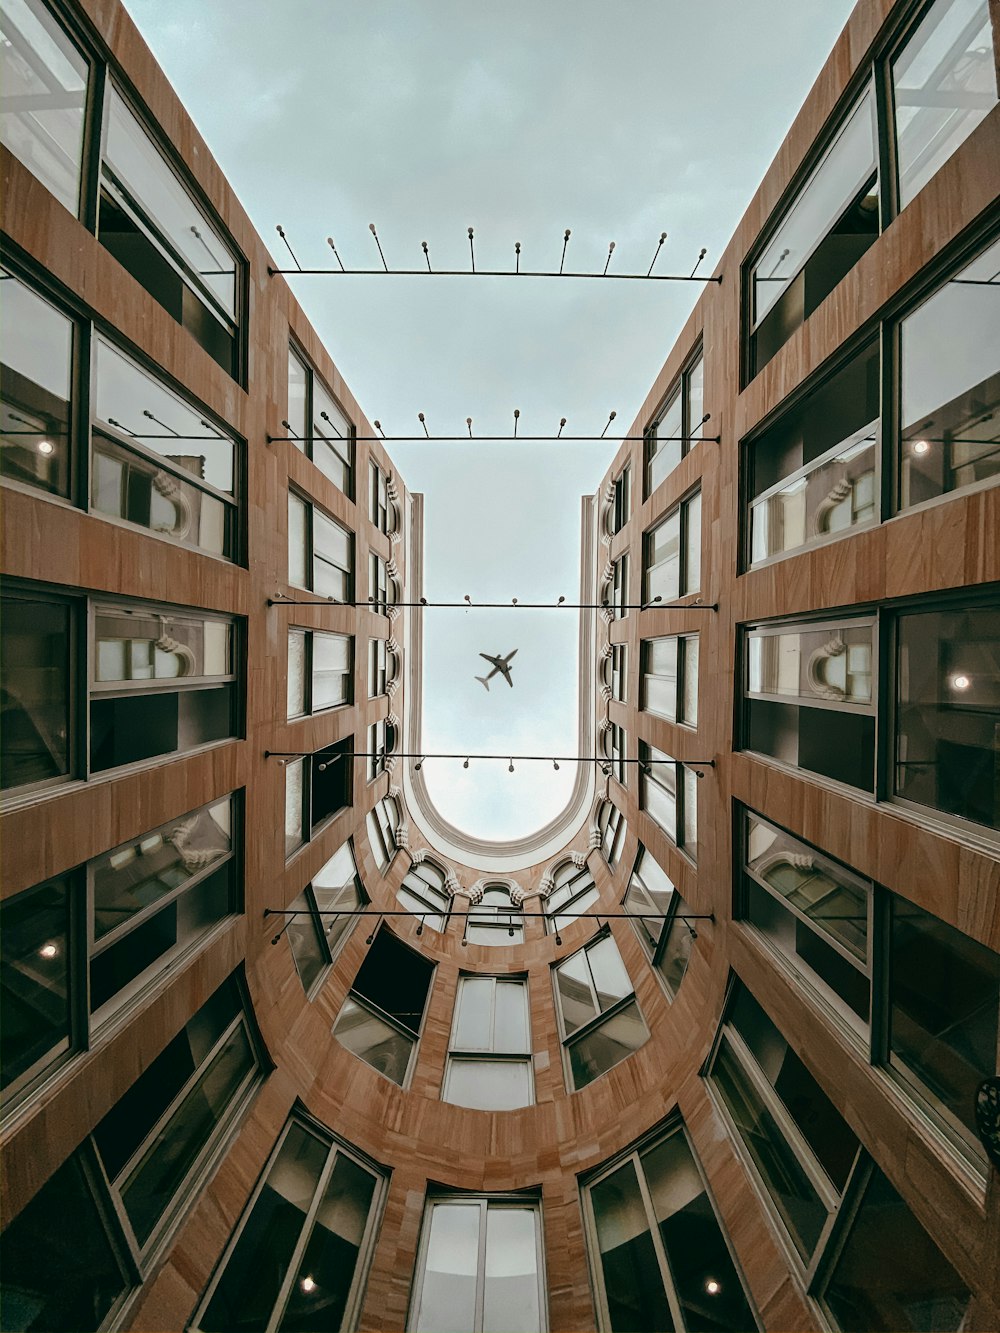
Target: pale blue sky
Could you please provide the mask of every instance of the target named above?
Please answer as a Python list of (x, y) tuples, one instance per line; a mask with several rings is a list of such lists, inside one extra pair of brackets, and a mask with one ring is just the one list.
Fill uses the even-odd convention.
[[(374, 220), (390, 266), (419, 267), (423, 239), (438, 267), (465, 267), (472, 224), (479, 267), (507, 267), (519, 239), (524, 267), (558, 268), (564, 228), (572, 228), (566, 267), (601, 268), (612, 239), (619, 271), (645, 271), (662, 229), (670, 233), (656, 271), (689, 273), (702, 245), (710, 273), (851, 10), (851, 0), (498, 0), (488, 5), (459, 0), (291, 0), (279, 8), (260, 0), (126, 0), (127, 6), (261, 234), (281, 259), (274, 224), (282, 222), (304, 267), (331, 262), (324, 238), (331, 233), (348, 268), (379, 263), (368, 225)], [(596, 490), (617, 444), (532, 444), (529, 433), (552, 434), (566, 415), (568, 433), (599, 433), (613, 408), (618, 428), (627, 430), (697, 296), (693, 285), (442, 278), (293, 278), (294, 292), (362, 405), (391, 435), (419, 429), (416, 412), (425, 411), (431, 433), (462, 433), (469, 415), (478, 434), (507, 433), (518, 406), (523, 444), (390, 445), (407, 486), (426, 495), (426, 595), (433, 600), (578, 599), (580, 495)], [(424, 743), (427, 749), (575, 753), (577, 719), (576, 614), (564, 612), (425, 612)], [(484, 839), (523, 836), (558, 814), (573, 782), (571, 767), (481, 764), (464, 771), (459, 763), (424, 766), (428, 787), (444, 817)], [(515, 689), (477, 684), (481, 651), (506, 653), (515, 646)]]

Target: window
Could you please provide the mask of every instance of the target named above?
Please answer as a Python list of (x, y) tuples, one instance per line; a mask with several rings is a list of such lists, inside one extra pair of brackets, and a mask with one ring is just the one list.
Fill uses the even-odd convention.
[(236, 444), (204, 419), (203, 414), (99, 336), (95, 341), (92, 446), (91, 506), (94, 511), (129, 522), (188, 546), (231, 559), (237, 558), (239, 508), (236, 497)]
[(826, 152), (787, 207), (750, 271), (750, 375), (758, 373), (866, 252), (879, 234), (879, 200), (874, 95), (869, 87), (842, 123)]
[(648, 604), (656, 600), (668, 602), (698, 591), (700, 587), (701, 541), (701, 492), (697, 491), (672, 510), (663, 521), (644, 535), (643, 603)]
[(623, 703), (626, 699), (627, 681), (627, 646), (623, 643), (611, 644), (611, 656), (605, 660), (605, 682), (611, 690), (613, 699)]
[(748, 445), (744, 456), (747, 473), (749, 561), (750, 565), (837, 537), (879, 520), (877, 475), (880, 422), (880, 357), (877, 343), (872, 343), (802, 397), (770, 427)]
[(386, 693), (387, 679), (387, 667), (388, 655), (387, 640), (374, 638), (369, 641), (369, 675), (368, 692), (370, 698), (375, 698)]
[(673, 1000), (685, 975), (697, 932), (688, 921), (680, 919), (688, 909), (670, 879), (648, 851), (640, 845), (636, 862), (623, 901), (623, 907), (633, 918), (633, 926), (650, 963), (659, 976), (669, 997)]
[(395, 747), (395, 727), (386, 719), (379, 719), (367, 729), (368, 741), (367, 745), (368, 755), (367, 774), (369, 783), (375, 780), (387, 770), (386, 758)]
[(586, 866), (578, 866), (570, 859), (558, 866), (553, 876), (554, 886), (543, 900), (543, 909), (546, 915), (546, 925), (550, 932), (557, 933), (585, 912), (598, 901), (599, 895), (592, 876)]
[[(75, 323), (8, 272), (0, 268), (5, 316), (0, 324), (0, 470), (3, 476), (52, 494), (69, 497), (71, 489), (72, 423)], [(4, 7), (2, 33), (6, 37), (8, 9)], [(10, 50), (0, 40), (0, 59)], [(1, 115), (0, 123), (6, 123), (7, 115)]]
[(239, 340), (244, 266), (229, 240), (195, 200), (114, 85), (109, 85), (106, 100), (98, 232), (101, 242), (148, 292), (174, 317), (231, 376), (239, 377), (241, 356)]
[(446, 886), (446, 873), (432, 861), (425, 860), (411, 865), (397, 892), (397, 900), (409, 911), (421, 917), (421, 925), (426, 925), (439, 932), (444, 930), (451, 903), (451, 895)]
[(288, 580), (290, 585), (307, 589), (336, 602), (349, 603), (352, 597), (353, 539), (350, 533), (316, 507), (289, 490), (289, 535)]
[(647, 497), (661, 484), (703, 435), (704, 419), (703, 358), (700, 349), (669, 394), (656, 419), (645, 431), (645, 493)]
[[(837, 1328), (923, 1328), (929, 1319), (936, 1328), (959, 1329), (970, 1294), (953, 1269), (867, 1154), (814, 1078), (746, 988), (738, 983), (731, 994), (708, 1076), (755, 1176), (759, 1179), (777, 1220), (793, 1242), (808, 1284)], [(843, 1206), (844, 1200), (859, 1200), (858, 1207)]]
[(683, 1126), (676, 1122), (665, 1134), (614, 1159), (583, 1186), (587, 1238), (596, 1274), (598, 1323), (602, 1333), (674, 1330), (726, 1330), (742, 1333), (759, 1326)]
[(34, 789), (51, 785), (70, 776), (77, 767), (73, 731), (78, 625), (77, 602), (14, 589), (8, 580), (2, 599), (2, 704), (0, 708), (0, 773), (3, 789)]
[[(230, 796), (171, 821), (74, 869), (4, 901), (0, 911), (2, 958), (2, 1063), (5, 1093), (26, 1092), (66, 1051), (84, 1048), (110, 1018), (137, 1001), (171, 967), (201, 945), (217, 924), (238, 910), (236, 798)], [(70, 960), (85, 959), (83, 968)]]
[[(1000, 240), (943, 284), (937, 291), (899, 322), (900, 448), (898, 463), (899, 508), (905, 509), (950, 492), (996, 481), (1000, 476), (1000, 320)], [(947, 357), (939, 352), (943, 345), (949, 348)]]
[(488, 884), (484, 886), (482, 901), (466, 917), (465, 942), (490, 946), (506, 946), (523, 943), (524, 934), (523, 917), (520, 909), (512, 905), (509, 888), (502, 884)]
[(605, 756), (610, 761), (610, 765), (605, 766), (605, 772), (611, 774), (620, 785), (625, 785), (626, 747), (626, 732), (617, 724), (612, 723), (610, 727), (603, 732), (603, 747)]
[(172, 607), (116, 606), (96, 602), (92, 612), (94, 641), (90, 698), (90, 771), (99, 772), (141, 760), (185, 751), (236, 735), (236, 626), (232, 620), (176, 611)]
[(646, 811), (667, 836), (692, 859), (696, 859), (697, 843), (697, 773), (646, 742), (640, 742), (639, 760), (640, 780), (640, 809)]
[(292, 917), (286, 931), (297, 970), (307, 995), (312, 998), (357, 920), (352, 914), (362, 909), (368, 901), (361, 884), (350, 840), (338, 850), (290, 905), (291, 909), (310, 915)]
[(597, 938), (553, 968), (558, 1014), (564, 1050), (564, 1061), (568, 1084), (572, 1090), (579, 1090), (606, 1072), (648, 1041), (649, 1033), (633, 993), (633, 989), (613, 937), (603, 932)]
[(389, 533), (389, 521), (390, 501), (388, 495), (388, 479), (373, 459), (369, 462), (369, 497), (370, 501), (369, 518), (373, 525), (384, 534)]
[(445, 1330), (480, 1333), (503, 1329), (506, 1333), (541, 1333), (547, 1327), (540, 1206), (527, 1195), (501, 1195), (481, 1198), (465, 1194), (429, 1198), (425, 1209), (408, 1326), (412, 1333), (441, 1333)]
[[(0, 81), (4, 89), (4, 107), (0, 115), (0, 141), (75, 216), (80, 210), (83, 150), (89, 65), (40, 0), (4, 0), (0, 34)], [(14, 314), (8, 306), (5, 319)]]
[(434, 969), (433, 964), (398, 940), (383, 927), (378, 931), (333, 1027), (333, 1034), (338, 1042), (395, 1083), (403, 1085), (417, 1044)]
[(629, 558), (625, 552), (613, 563), (612, 582), (610, 593), (610, 606), (616, 619), (624, 617), (627, 613), (629, 595), (628, 590)]
[(369, 552), (369, 602), (373, 605), (373, 609), (385, 615), (388, 607), (388, 577), (386, 564), (375, 552)]
[[(155, 1261), (188, 1200), (197, 1195), (230, 1131), (250, 1101), (263, 1073), (256, 1032), (234, 977), (223, 984), (144, 1071), (76, 1151), (6, 1227), (0, 1240), (5, 1273), (18, 1275), (5, 1294), (5, 1320), (12, 1329), (40, 1327), (60, 1333), (103, 1327), (132, 1288), (152, 1273)], [(66, 1228), (71, 1221), (74, 1242), (67, 1245)]]
[(614, 490), (612, 520), (612, 533), (618, 533), (627, 523), (630, 513), (630, 468), (627, 464), (621, 471), (614, 482)]
[(699, 638), (697, 634), (681, 636), (675, 635), (641, 642), (640, 709), (691, 727), (698, 726), (698, 704)]
[(386, 796), (376, 804), (366, 817), (366, 822), (371, 850), (380, 871), (383, 875), (397, 851), (396, 832), (400, 822), (398, 806), (392, 797)]
[(352, 1330), (356, 1325), (386, 1189), (385, 1172), (356, 1150), (348, 1148), (301, 1110), (290, 1117), (208, 1289), (192, 1327), (205, 1333), (263, 1333), (269, 1328)]
[(875, 724), (874, 677), (875, 625), (871, 617), (809, 624), (755, 627), (748, 631), (746, 642), (747, 662), (746, 747), (752, 750), (865, 791), (874, 790)]
[(532, 1080), (527, 980), (522, 979), (483, 977), (460, 977), (442, 1099), (453, 1104), (477, 1109), (503, 1111), (529, 1105), (534, 1101)]
[(899, 207), (904, 208), (997, 103), (997, 86), (988, 0), (936, 0), (891, 66), (894, 104)]
[(352, 701), (353, 655), (353, 640), (347, 636), (302, 629), (290, 628), (288, 634), (287, 713), (289, 719), (314, 713)]
[(285, 766), (286, 789), (285, 796), (285, 838), (286, 860), (303, 844), (315, 836), (319, 828), (351, 804), (353, 738), (349, 738), (288, 762)]
[(618, 807), (612, 801), (604, 801), (598, 815), (598, 826), (601, 836), (601, 851), (612, 870), (616, 867), (627, 835), (627, 822)]
[(320, 378), (297, 350), (290, 345), (288, 363), (288, 428), (295, 444), (348, 498), (353, 496), (353, 469), (355, 428), (338, 406)]

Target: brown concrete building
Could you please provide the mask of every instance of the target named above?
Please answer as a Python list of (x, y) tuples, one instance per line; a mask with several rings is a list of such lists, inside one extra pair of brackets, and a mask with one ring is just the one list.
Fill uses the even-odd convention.
[(581, 622), (582, 671), (592, 703), (579, 736), (604, 766), (585, 766), (565, 818), (515, 848), (458, 843), (401, 754), (419, 749), (420, 616), (392, 604), (420, 597), (422, 512), (313, 331), (118, 0), (3, 0), (3, 885), (3, 1329), (994, 1329), (1000, 1325), (1000, 1183), (975, 1117), (977, 1088), (997, 1072), (1000, 995), (1000, 126), (996, 0), (860, 0), (661, 372), (585, 514), (583, 588), (610, 609)]

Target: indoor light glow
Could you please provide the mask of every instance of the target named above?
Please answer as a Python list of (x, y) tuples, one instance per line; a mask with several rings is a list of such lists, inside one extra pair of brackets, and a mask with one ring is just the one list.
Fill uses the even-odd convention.
[(971, 680), (969, 676), (962, 673), (954, 675), (951, 679), (951, 684), (953, 689), (960, 691), (965, 691), (971, 686)]
[(37, 447), (39, 453), (46, 456), (51, 455), (54, 451), (54, 446), (49, 440), (41, 440)]
[(301, 1281), (302, 1290), (307, 1293), (311, 1293), (315, 1288), (316, 1284), (313, 1278), (307, 1275)]
[(715, 1295), (721, 1291), (721, 1285), (717, 1280), (710, 1278), (705, 1281), (705, 1289), (708, 1294)]
[(58, 950), (56, 944), (49, 942), (42, 946), (39, 950), (40, 956), (46, 959), (51, 959), (57, 956)]
[(920, 456), (927, 454), (930, 449), (930, 445), (928, 441), (924, 440), (916, 440), (912, 446), (912, 450), (913, 454)]

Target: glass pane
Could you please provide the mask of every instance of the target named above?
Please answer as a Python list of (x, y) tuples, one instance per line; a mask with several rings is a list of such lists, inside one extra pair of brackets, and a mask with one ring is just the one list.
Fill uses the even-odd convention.
[(871, 705), (872, 699), (873, 628), (870, 624), (794, 630), (777, 634), (751, 633), (748, 639), (749, 692), (786, 697), (807, 702), (816, 699), (838, 703)]
[(683, 847), (692, 859), (696, 859), (698, 835), (697, 816), (699, 778), (695, 771), (686, 767), (682, 769), (684, 798), (683, 809)]
[(291, 761), (285, 768), (285, 857), (289, 857), (304, 841), (303, 831), (304, 813), (303, 807), (305, 759)]
[(200, 411), (187, 403), (104, 339), (98, 338), (96, 342), (96, 380), (95, 415), (123, 436), (133, 439), (152, 453), (161, 455), (182, 472), (223, 492), (232, 493), (234, 486), (234, 444), (204, 420)]
[(338, 1042), (397, 1084), (403, 1085), (414, 1041), (348, 997), (345, 1001), (332, 1031)]
[(997, 103), (997, 83), (988, 0), (937, 0), (892, 66), (899, 179), (899, 206), (904, 208)]
[(915, 1075), (919, 1085), (961, 1125), (978, 1151), (974, 1101), (977, 1085), (997, 1072), (998, 1012), (1000, 1008), (1000, 955), (895, 895), (892, 899), (892, 947), (890, 992), (892, 1061)]
[[(3, 475), (64, 497), (69, 491), (70, 417), (73, 329), (72, 322), (1, 268), (4, 311), (0, 326), (0, 465)], [(0, 114), (0, 125), (8, 118)], [(2, 29), (6, 28), (6, 9)], [(1, 41), (0, 52), (6, 53)]]
[(648, 496), (670, 474), (680, 461), (684, 451), (681, 439), (683, 428), (681, 391), (677, 390), (664, 410), (657, 424), (653, 427), (647, 448), (648, 454), (646, 491)]
[(108, 95), (105, 161), (115, 176), (182, 260), (187, 269), (209, 290), (223, 311), (234, 321), (236, 316), (237, 284), (236, 260), (228, 245), (194, 202), (114, 87)]
[(439, 1203), (431, 1206), (429, 1222), (425, 1219), (428, 1233), (419, 1305), (415, 1325), (416, 1333), (467, 1333), (476, 1327), (476, 1294), (480, 1230), (482, 1210), (478, 1204)]
[(586, 953), (590, 966), (596, 991), (599, 1008), (604, 1011), (633, 991), (632, 986), (614, 939), (610, 936), (606, 936), (587, 948)]
[(589, 968), (587, 964), (585, 951), (580, 951), (559, 965), (555, 970), (557, 991), (564, 1030), (568, 1035), (597, 1016), (599, 1012), (593, 993)]
[(256, 1333), (267, 1326), (328, 1155), (327, 1148), (301, 1126), (292, 1124), (234, 1247), (229, 1256), (208, 1306), (196, 1323), (206, 1333)]
[[(675, 996), (686, 972), (693, 946), (695, 937), (688, 922), (675, 919), (670, 928), (658, 965), (658, 969), (663, 979), (669, 995)], [(690, 910), (678, 894), (677, 901), (677, 913), (683, 913)]]
[(661, 1274), (633, 1164), (628, 1162), (611, 1175), (593, 1186), (590, 1193), (596, 1227), (604, 1289), (612, 1328), (617, 1333), (671, 1333), (674, 1328)]
[(682, 1133), (676, 1133), (641, 1158), (660, 1233), (687, 1328), (705, 1331), (726, 1330), (743, 1333), (756, 1325), (713, 1207), (703, 1186), (694, 1158)]
[(537, 1250), (538, 1214), (536, 1210), (489, 1206), (487, 1212), (486, 1252), (483, 1333), (537, 1333), (541, 1328)]
[(290, 429), (289, 433), (293, 438), (298, 448), (303, 449), (305, 437), (309, 434), (307, 411), (307, 383), (308, 373), (304, 364), (290, 346), (288, 361), (288, 412), (287, 419)]
[(645, 578), (644, 601), (650, 601), (658, 596), (664, 601), (676, 600), (680, 592), (680, 538), (681, 532), (680, 511), (677, 510), (646, 536), (645, 563)]
[(570, 1048), (571, 1073), (574, 1089), (580, 1089), (624, 1059), (648, 1040), (649, 1034), (637, 1005), (632, 1002), (574, 1043)]
[(862, 1203), (825, 1290), (825, 1302), (838, 1327), (847, 1330), (861, 1329), (894, 1333), (898, 1330), (956, 1330), (963, 1327), (970, 1298), (969, 1290), (879, 1170), (875, 1169)]
[(257, 1064), (245, 1028), (241, 1025), (233, 1033), (148, 1146), (140, 1160), (120, 1187), (122, 1201), (140, 1245), (145, 1243), (222, 1121), (236, 1094)]
[(458, 1015), (454, 1043), (454, 1049), (487, 1051), (491, 1049), (491, 1018), (494, 984), (491, 978), (461, 978), (458, 1000)]
[(527, 1061), (497, 1061), (451, 1058), (449, 1062), (445, 1088), (442, 1099), (452, 1104), (477, 1109), (504, 1111), (529, 1105), (533, 1102), (529, 1066)]
[(307, 575), (307, 504), (295, 495), (289, 492), (288, 501), (288, 581), (290, 585), (304, 589), (308, 588), (310, 581)]
[(511, 982), (499, 981), (496, 983), (493, 1050), (500, 1053), (521, 1053), (529, 1050), (530, 1042), (528, 1027), (528, 1004), (527, 985), (522, 982)]
[(62, 877), (7, 900), (0, 909), (0, 1042), (0, 1065), (6, 1087), (48, 1054), (69, 1044), (68, 962), (68, 925), (70, 881)]
[(318, 1211), (279, 1329), (294, 1333), (329, 1333), (340, 1328), (343, 1322), (376, 1183), (374, 1176), (339, 1152)]
[(348, 571), (351, 567), (351, 535), (319, 510), (314, 510), (314, 552), (339, 569)]
[(351, 640), (344, 636), (315, 633), (313, 639), (312, 685), (313, 689), (313, 711), (347, 702), (350, 696), (351, 672)]
[(4, 0), (0, 30), (0, 76), (6, 105), (0, 114), (0, 141), (74, 214), (78, 212), (88, 71), (88, 65), (40, 0)]
[[(324, 865), (313, 879), (312, 888), (318, 909), (324, 913), (342, 911), (346, 914), (364, 905), (365, 901), (358, 883), (356, 865), (349, 841)], [(325, 933), (331, 953), (354, 924), (354, 919), (349, 915), (324, 915), (321, 919), (321, 928)]]
[(199, 619), (192, 616), (141, 608), (131, 612), (100, 605), (95, 612), (95, 663), (94, 678), (96, 682), (143, 681), (229, 675), (232, 669), (230, 646), (232, 627), (224, 622)]
[(900, 323), (901, 377), (900, 506), (905, 507), (1000, 476), (1000, 288), (995, 276), (1000, 270), (1000, 245), (998, 241)]
[(695, 635), (682, 639), (682, 682), (683, 704), (680, 720), (691, 726), (696, 726), (698, 719), (699, 648), (699, 637)]
[(704, 429), (702, 418), (704, 414), (704, 362), (703, 357), (700, 353), (685, 376), (688, 398), (687, 410), (688, 424), (688, 434), (692, 439), (703, 435)]
[(4, 701), (3, 727), (0, 736), (0, 777), (4, 789), (35, 783), (68, 774), (70, 762), (70, 712), (71, 610), (70, 605), (18, 597), (4, 597), (2, 624), (2, 686)]
[(684, 504), (685, 530), (685, 574), (682, 592), (686, 595), (698, 591), (700, 587), (701, 557), (701, 495), (700, 490)]
[(897, 735), (896, 740), (896, 789), (899, 795), (917, 803), (994, 828), (1000, 828), (1000, 769), (997, 764), (997, 737), (1000, 733), (1000, 612), (989, 607), (961, 611), (904, 615), (899, 618)]
[[(291, 918), (285, 933), (288, 939), (296, 967), (304, 989), (308, 994), (327, 966), (327, 957), (320, 942), (318, 921), (313, 916), (297, 916)], [(291, 911), (311, 912), (312, 906), (308, 892), (304, 892), (288, 904)]]
[(307, 637), (303, 632), (289, 630), (288, 637), (287, 679), (287, 717), (291, 718), (303, 715), (306, 710), (306, 651)]
[(100, 1326), (116, 1302), (131, 1286), (116, 1255), (78, 1157), (74, 1155), (54, 1173), (21, 1213), (3, 1231), (4, 1282), (3, 1323), (4, 1330), (43, 1330), (47, 1333), (77, 1333)]

